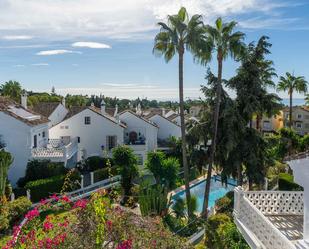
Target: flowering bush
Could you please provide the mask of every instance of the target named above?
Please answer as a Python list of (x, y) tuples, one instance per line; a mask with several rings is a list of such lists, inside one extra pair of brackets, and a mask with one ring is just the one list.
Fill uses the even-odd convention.
[(160, 218), (141, 217), (117, 205), (111, 203), (105, 192), (97, 192), (92, 195), (90, 199), (82, 199), (75, 202), (71, 201), (67, 196), (59, 196), (55, 195), (51, 196), (51, 200), (42, 200), (39, 205), (27, 213), (23, 222), (14, 228), (12, 238), (3, 249), (20, 248), (54, 249), (57, 248), (104, 248), (123, 249), (144, 248), (191, 248), (184, 241), (171, 233), (167, 230), (163, 226)]

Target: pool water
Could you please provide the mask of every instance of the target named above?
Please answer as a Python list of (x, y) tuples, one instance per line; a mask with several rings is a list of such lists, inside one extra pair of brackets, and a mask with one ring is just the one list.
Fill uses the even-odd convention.
[[(221, 181), (214, 177), (212, 177), (211, 181), (211, 185), (209, 199), (209, 207), (214, 207), (215, 203), (216, 200), (222, 197), (228, 192), (234, 189), (236, 185), (236, 181), (232, 179), (228, 179), (228, 185), (226, 186), (222, 185)], [(204, 196), (205, 190), (206, 180), (203, 180), (198, 183), (190, 187), (192, 197), (193, 196), (196, 196), (197, 200), (197, 210), (200, 214), (202, 212)], [(185, 191), (182, 191), (172, 196), (173, 201), (174, 200), (178, 198), (185, 199), (186, 199), (185, 195)]]

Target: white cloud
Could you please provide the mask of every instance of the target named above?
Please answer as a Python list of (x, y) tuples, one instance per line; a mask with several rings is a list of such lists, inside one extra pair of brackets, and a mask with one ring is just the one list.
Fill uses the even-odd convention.
[[(270, 17), (274, 11), (288, 5), (283, 5), (281, 0), (274, 0), (272, 4), (267, 0), (222, 0), (218, 1), (210, 0), (126, 0), (119, 1), (109, 0), (59, 0), (55, 1), (49, 0), (0, 0), (0, 31), (4, 31), (16, 36), (22, 32), (33, 36), (51, 40), (68, 39), (73, 39), (106, 37), (110, 39), (139, 39), (153, 37), (153, 33), (159, 28), (155, 24), (160, 20), (165, 18), (167, 14), (176, 13), (180, 6), (185, 6), (190, 14), (200, 13), (204, 15), (206, 21), (211, 21), (218, 16), (229, 17), (244, 13), (257, 17), (261, 13)], [(281, 14), (282, 19), (286, 18)]]
[(13, 65), (13, 67), (18, 67), (16, 68), (20, 67), (18, 68), (25, 67), (25, 65), (21, 64), (16, 64), (18, 65)]
[(36, 63), (32, 64), (32, 66), (49, 66), (49, 64), (47, 63)]
[(29, 40), (33, 38), (32, 36), (24, 35), (5, 35), (7, 36), (3, 36), (2, 39), (7, 40)]
[(41, 51), (37, 53), (36, 54), (36, 55), (45, 56), (55, 55), (66, 54), (70, 54), (74, 53), (77, 54), (81, 54), (81, 52), (80, 51), (76, 51), (61, 49), (57, 50), (49, 50)]
[(72, 47), (84, 47), (88, 48), (103, 49), (110, 49), (111, 47), (112, 46), (103, 43), (93, 42), (76, 42), (72, 44)]

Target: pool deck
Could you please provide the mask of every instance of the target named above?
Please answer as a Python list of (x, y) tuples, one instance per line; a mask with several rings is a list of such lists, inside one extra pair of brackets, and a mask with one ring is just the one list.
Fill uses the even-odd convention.
[[(172, 196), (176, 194), (185, 190), (185, 185), (183, 185), (179, 187), (172, 191), (168, 193), (168, 196)], [(194, 185), (195, 185), (200, 182), (206, 179), (206, 176), (202, 176), (198, 178), (197, 178), (189, 183), (190, 188)]]

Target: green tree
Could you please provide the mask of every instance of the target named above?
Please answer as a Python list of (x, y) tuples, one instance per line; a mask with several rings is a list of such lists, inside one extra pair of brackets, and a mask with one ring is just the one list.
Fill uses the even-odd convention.
[(178, 56), (179, 84), (179, 101), (181, 125), (182, 141), (182, 158), (185, 177), (186, 197), (189, 204), (190, 204), (189, 171), (187, 160), (185, 130), (183, 84), (183, 61), (185, 50), (194, 51), (196, 48), (202, 35), (203, 28), (202, 15), (193, 15), (190, 19), (185, 8), (183, 6), (176, 15), (170, 15), (167, 17), (168, 23), (159, 22), (158, 24), (161, 28), (160, 32), (156, 36), (153, 50), (154, 54), (163, 55), (167, 63), (174, 57), (177, 52)]
[(119, 146), (115, 148), (114, 148), (112, 152), (112, 156), (114, 164), (119, 168), (119, 172), (121, 176), (121, 182), (124, 194), (123, 203), (126, 204), (128, 199), (132, 194), (131, 190), (133, 186), (133, 179), (138, 176), (137, 159), (137, 158), (134, 154), (132, 149), (126, 146)]
[(204, 28), (205, 33), (203, 41), (196, 55), (197, 60), (204, 64), (211, 62), (213, 52), (216, 53), (216, 56), (218, 64), (218, 71), (216, 91), (216, 103), (214, 112), (213, 131), (212, 138), (211, 151), (208, 168), (206, 185), (205, 190), (205, 195), (203, 207), (203, 215), (207, 217), (208, 201), (209, 194), (210, 188), (210, 182), (212, 167), (214, 160), (216, 147), (219, 115), (221, 95), (222, 93), (222, 81), (223, 61), (227, 59), (230, 55), (233, 59), (237, 59), (243, 54), (245, 46), (243, 42), (244, 36), (243, 32), (234, 32), (237, 23), (233, 21), (228, 23), (223, 23), (222, 19), (218, 18), (215, 23), (215, 26), (206, 25)]
[(164, 185), (168, 188), (166, 189), (171, 189), (175, 187), (177, 178), (178, 178), (179, 168), (180, 167), (178, 159), (172, 157), (166, 158), (165, 154), (163, 152), (157, 151), (155, 152), (149, 152), (147, 156), (146, 167), (148, 169), (152, 172), (156, 180), (157, 184)]
[(283, 76), (280, 77), (280, 81), (278, 83), (277, 90), (280, 91), (287, 91), (290, 99), (290, 104), (289, 109), (290, 107), (289, 114), (289, 126), (291, 129), (293, 122), (292, 114), (293, 100), (293, 95), (294, 91), (298, 92), (299, 93), (306, 93), (308, 89), (307, 86), (308, 83), (303, 76), (294, 76), (294, 74), (289, 74), (291, 73), (287, 72), (285, 77)]
[(5, 195), (5, 191), (7, 180), (7, 176), (8, 170), (12, 163), (13, 163), (13, 159), (10, 153), (3, 151), (5, 150), (0, 150), (0, 202)]
[(22, 90), (21, 86), (19, 82), (10, 80), (11, 81), (6, 82), (0, 86), (0, 91), (2, 96), (7, 96), (14, 100), (18, 102), (20, 102), (20, 99)]

